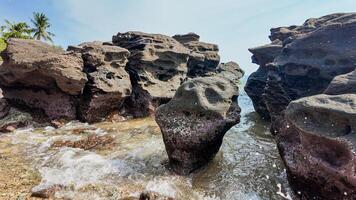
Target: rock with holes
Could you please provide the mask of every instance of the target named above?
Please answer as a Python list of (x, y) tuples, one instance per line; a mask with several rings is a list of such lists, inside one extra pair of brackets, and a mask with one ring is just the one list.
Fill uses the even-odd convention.
[(160, 104), (165, 103), (171, 99), (179, 86), (186, 77), (187, 73), (187, 63), (190, 51), (180, 43), (171, 37), (159, 34), (151, 34), (139, 32), (129, 32), (125, 33), (119, 33), (113, 37), (113, 44), (125, 48), (129, 50), (131, 54), (126, 69), (130, 75), (133, 88), (133, 92), (129, 102), (127, 103), (126, 108), (136, 117), (146, 116), (153, 113)]
[(84, 92), (81, 98), (79, 110), (79, 117), (84, 121), (93, 122), (100, 121), (115, 111), (119, 110), (123, 103), (131, 94), (132, 88), (129, 75), (125, 70), (126, 63), (128, 62), (128, 58), (130, 54), (128, 50), (120, 47), (97, 41), (95, 42), (89, 42), (81, 44), (78, 46), (71, 46), (67, 49), (81, 54), (84, 62), (84, 71), (87, 75), (88, 81), (85, 87)]
[(279, 150), (287, 170), (288, 179), (293, 189), (301, 199), (324, 199), (337, 200), (341, 199), (350, 200), (356, 199), (356, 177), (355, 173), (356, 163), (355, 146), (356, 148), (356, 94), (328, 95), (323, 94), (314, 96), (307, 97), (291, 102), (285, 111), (285, 116), (276, 121), (277, 141)]
[(209, 162), (219, 150), (225, 133), (234, 125), (240, 122), (240, 109), (237, 102), (238, 92), (238, 88), (234, 82), (221, 76), (217, 76), (195, 78), (187, 81), (180, 86), (172, 100), (158, 108), (155, 117), (156, 121), (160, 127), (162, 132), (165, 145), (171, 167), (177, 174), (187, 174), (203, 166)]
[(7, 42), (7, 47), (2, 53), (3, 63), (0, 67), (0, 83), (4, 96), (9, 102), (13, 106), (30, 108), (36, 114), (43, 113), (52, 119), (57, 118), (76, 119), (75, 97), (81, 94), (87, 81), (86, 75), (83, 71), (83, 62), (80, 56), (74, 53), (66, 52), (59, 48), (54, 47), (40, 41), (20, 39), (9, 39)]
[(172, 36), (190, 50), (190, 54), (188, 64), (188, 77), (196, 77), (210, 75), (215, 72), (218, 66), (220, 61), (219, 50), (218, 45), (199, 41), (200, 36), (194, 33), (189, 33), (185, 35), (178, 35)]
[(245, 87), (247, 93), (253, 101), (256, 111), (266, 118), (269, 118), (269, 111), (262, 97), (264, 92), (269, 73), (275, 73), (276, 70), (281, 80), (281, 84), (286, 94), (292, 100), (322, 93), (328, 86), (334, 77), (351, 72), (356, 68), (356, 48), (354, 44), (356, 41), (356, 13), (345, 13), (328, 15), (317, 19), (308, 19), (302, 26), (280, 27), (282, 28), (271, 29), (271, 44), (249, 50), (253, 53), (253, 60), (260, 65), (260, 68), (250, 76)]

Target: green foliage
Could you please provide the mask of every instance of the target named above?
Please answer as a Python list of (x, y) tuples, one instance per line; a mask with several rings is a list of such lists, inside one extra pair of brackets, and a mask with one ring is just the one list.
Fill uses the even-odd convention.
[(31, 19), (32, 24), (33, 22), (34, 27), (31, 31), (34, 33), (33, 36), (34, 39), (40, 40), (49, 41), (53, 43), (52, 37), (56, 36), (52, 33), (47, 31), (48, 27), (49, 29), (51, 25), (49, 22), (49, 18), (43, 13), (39, 13), (35, 12), (34, 14), (33, 12), (33, 19)]
[[(0, 38), (0, 54), (4, 49), (5, 51), (6, 46), (7, 46), (5, 41), (3, 40), (5, 39)], [(2, 59), (0, 56), (0, 61), (2, 61)]]
[(20, 38), (27, 39), (31, 38), (31, 32), (32, 32), (29, 26), (24, 22), (18, 22), (20, 23), (12, 22), (8, 21), (10, 20), (5, 20), (5, 25), (1, 26), (0, 29), (2, 34), (2, 38), (5, 40), (7, 40), (9, 38)]
[[(49, 22), (49, 18), (44, 14), (35, 12), (34, 14), (33, 12), (33, 17), (31, 21), (34, 27), (32, 28), (24, 22), (18, 22), (20, 23), (12, 22), (8, 21), (10, 20), (5, 20), (5, 25), (1, 26), (0, 28), (1, 38), (6, 41), (7, 39), (12, 38), (33, 39), (48, 41), (52, 42), (53, 44), (53, 39), (51, 38), (55, 36), (55, 35), (47, 30), (49, 29), (51, 25)], [(33, 32), (33, 36), (31, 35)]]

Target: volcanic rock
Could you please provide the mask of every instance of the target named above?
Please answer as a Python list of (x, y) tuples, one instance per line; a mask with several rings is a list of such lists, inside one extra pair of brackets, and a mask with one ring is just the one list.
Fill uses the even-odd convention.
[(237, 103), (238, 91), (237, 85), (231, 80), (218, 76), (202, 77), (192, 79), (187, 81), (180, 86), (172, 100), (158, 108), (156, 114), (156, 121), (160, 127), (162, 132), (165, 145), (171, 167), (177, 174), (187, 174), (203, 166), (209, 162), (219, 150), (225, 133), (234, 125), (240, 122), (240, 108)]
[(193, 33), (189, 33), (185, 35), (177, 35), (172, 37), (176, 39), (180, 42), (186, 47), (190, 50), (190, 54), (188, 64), (188, 77), (196, 77), (210, 75), (214, 73), (219, 64), (220, 60), (219, 51), (218, 45), (214, 44), (207, 43), (199, 41), (199, 36)]
[(322, 93), (328, 86), (334, 77), (351, 72), (356, 68), (356, 49), (353, 44), (356, 40), (355, 34), (356, 30), (356, 13), (349, 14), (335, 14), (326, 16), (316, 19), (309, 19), (301, 26), (282, 27), (275, 29), (271, 29), (271, 44), (249, 50), (254, 53), (253, 60), (261, 65), (258, 70), (250, 76), (244, 89), (251, 98), (258, 113), (265, 118), (269, 118), (269, 112), (266, 107), (265, 103), (261, 97), (265, 87), (268, 75), (271, 71), (277, 71), (283, 83), (284, 90), (291, 100)]
[(347, 74), (336, 76), (331, 82), (327, 88), (324, 92), (325, 94), (336, 95), (340, 94), (351, 93), (356, 94), (356, 70), (353, 71)]
[(119, 33), (115, 36), (113, 36), (113, 44), (125, 48), (129, 50), (131, 54), (126, 69), (130, 74), (133, 91), (130, 100), (127, 105), (127, 109), (131, 111), (135, 117), (143, 117), (153, 113), (155, 108), (171, 99), (179, 86), (186, 77), (187, 73), (187, 63), (190, 51), (180, 43), (171, 37), (159, 34), (150, 34), (139, 32), (129, 32), (125, 33)]
[(75, 47), (71, 46), (67, 49), (81, 54), (84, 62), (84, 71), (87, 75), (88, 79), (81, 101), (79, 112), (80, 118), (84, 121), (93, 122), (102, 120), (116, 110), (119, 110), (126, 98), (130, 96), (132, 91), (132, 88), (129, 75), (125, 70), (126, 63), (128, 62), (128, 58), (130, 54), (128, 50), (117, 46), (105, 45), (101, 42), (95, 41), (97, 42), (88, 42)]
[(74, 96), (81, 94), (87, 81), (87, 77), (83, 71), (83, 63), (81, 58), (76, 54), (65, 52), (59, 48), (54, 47), (40, 41), (20, 39), (8, 39), (6, 50), (1, 53), (4, 61), (0, 68), (0, 84), (3, 91), (4, 98), (8, 100), (11, 105), (20, 106), (25, 106), (39, 110), (52, 119), (57, 118), (76, 119), (76, 113)]
[(323, 94), (304, 98), (291, 102), (288, 106), (285, 112), (285, 118), (278, 121), (278, 130), (277, 141), (280, 152), (287, 169), (287, 173), (289, 181), (294, 191), (299, 194), (301, 199), (327, 199), (334, 200), (343, 199), (350, 200), (356, 198), (356, 177), (354, 171), (356, 164), (355, 148), (356, 144), (355, 132), (356, 122), (356, 94), (345, 94), (332, 96)]

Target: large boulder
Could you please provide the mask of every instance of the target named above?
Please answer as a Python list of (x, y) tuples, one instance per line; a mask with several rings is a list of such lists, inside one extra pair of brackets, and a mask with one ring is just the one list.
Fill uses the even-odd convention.
[(180, 86), (172, 100), (158, 108), (156, 114), (155, 119), (161, 129), (166, 149), (172, 169), (179, 174), (187, 174), (203, 166), (210, 161), (219, 150), (225, 134), (233, 125), (239, 123), (240, 117), (240, 108), (237, 101), (238, 95), (238, 88), (236, 83), (219, 75), (208, 77), (201, 77), (192, 79), (187, 81)]
[(86, 75), (83, 71), (83, 62), (80, 56), (74, 53), (69, 53), (55, 47), (39, 41), (20, 39), (9, 39), (7, 42), (7, 47), (2, 53), (3, 63), (0, 67), (0, 84), (3, 91), (4, 98), (8, 100), (11, 105), (28, 107), (33, 108), (42, 112), (52, 119), (59, 118), (76, 119), (75, 98), (73, 97), (81, 94), (87, 81)]
[(219, 50), (218, 45), (199, 41), (200, 36), (194, 33), (189, 33), (185, 35), (178, 35), (172, 36), (190, 50), (190, 54), (188, 62), (188, 77), (196, 77), (210, 75), (215, 72), (218, 66), (220, 61)]
[(131, 95), (132, 89), (129, 74), (125, 71), (125, 67), (128, 61), (128, 58), (130, 54), (128, 50), (117, 46), (113, 46), (102, 42), (97, 41), (95, 42), (90, 42), (81, 44), (78, 46), (71, 46), (67, 49), (81, 54), (84, 62), (84, 71), (87, 75), (88, 79), (84, 92), (81, 98), (81, 102), (79, 108), (79, 115), (82, 120), (90, 122), (100, 121), (122, 106), (123, 102)]
[(126, 69), (130, 74), (133, 91), (130, 101), (127, 105), (127, 109), (136, 117), (146, 116), (153, 113), (156, 107), (163, 103), (165, 103), (171, 99), (179, 86), (186, 77), (187, 73), (187, 63), (190, 51), (180, 43), (171, 37), (159, 34), (150, 34), (139, 32), (129, 32), (125, 33), (119, 33), (113, 37), (113, 44), (125, 48), (129, 50), (131, 54)]
[(271, 132), (276, 135), (278, 148), (287, 170), (288, 179), (297, 196), (301, 199), (356, 199), (356, 179), (354, 172), (356, 163), (354, 149), (356, 140), (354, 136), (356, 124), (356, 94), (355, 87), (356, 49), (353, 44), (356, 40), (356, 13), (348, 14), (334, 14), (315, 19), (309, 19), (301, 26), (283, 27), (271, 30), (271, 44), (249, 50), (253, 53), (253, 60), (260, 65), (259, 69), (250, 76), (245, 87), (246, 92), (251, 98), (258, 113), (264, 117), (271, 119)]
[(355, 34), (356, 30), (356, 13), (351, 14), (335, 14), (326, 16), (316, 19), (309, 19), (301, 26), (282, 27), (275, 29), (271, 29), (271, 44), (249, 50), (254, 54), (253, 59), (256, 63), (260, 64), (260, 68), (250, 76), (245, 87), (247, 93), (253, 101), (256, 111), (266, 118), (269, 118), (269, 112), (262, 98), (269, 72), (274, 74), (277, 70), (286, 94), (292, 100), (322, 93), (333, 79), (336, 76), (348, 73), (352, 71), (356, 68), (356, 49), (353, 44), (356, 40)]
[(0, 69), (0, 82), (2, 86), (15, 87), (15, 86), (26, 87), (35, 87), (43, 89), (52, 89), (57, 87), (66, 94), (77, 95), (81, 93), (87, 80), (85, 73), (83, 73), (83, 61), (78, 55), (65, 52), (61, 49), (36, 40), (16, 39), (15, 38), (7, 40), (7, 48), (1, 53), (4, 61)]
[(355, 147), (356, 145), (356, 94), (328, 95), (322, 94), (314, 96), (307, 97), (291, 102), (288, 106), (285, 112), (285, 116), (276, 122), (277, 140), (278, 146), (283, 160), (286, 166), (289, 181), (294, 191), (298, 194), (301, 199), (324, 199), (337, 200), (342, 199), (349, 200), (356, 199), (356, 177), (355, 173), (356, 163)]

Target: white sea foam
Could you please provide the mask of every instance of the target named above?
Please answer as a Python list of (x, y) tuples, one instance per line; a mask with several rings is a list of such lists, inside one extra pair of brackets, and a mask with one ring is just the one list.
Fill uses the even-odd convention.
[(120, 160), (113, 160), (107, 159), (99, 155), (92, 152), (87, 152), (79, 149), (67, 148), (62, 148), (59, 152), (49, 159), (44, 164), (39, 170), (41, 174), (42, 178), (41, 183), (37, 186), (32, 189), (35, 191), (41, 190), (50, 187), (54, 185), (69, 186), (74, 186), (75, 188), (79, 188), (85, 185), (92, 183), (98, 183), (103, 178), (110, 175), (116, 175), (123, 176), (131, 172), (132, 170), (124, 161)]
[(175, 186), (173, 185), (171, 180), (155, 179), (156, 180), (149, 181), (146, 186), (145, 190), (148, 191), (154, 192), (165, 196), (175, 198), (176, 196), (177, 190)]

